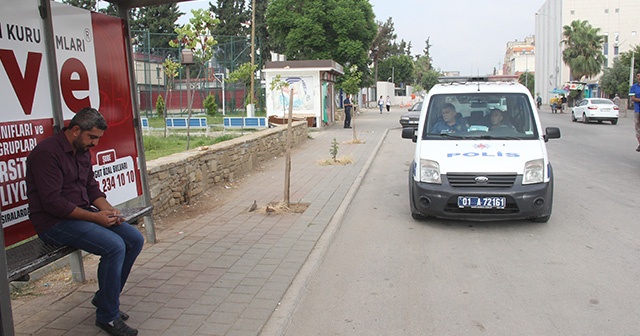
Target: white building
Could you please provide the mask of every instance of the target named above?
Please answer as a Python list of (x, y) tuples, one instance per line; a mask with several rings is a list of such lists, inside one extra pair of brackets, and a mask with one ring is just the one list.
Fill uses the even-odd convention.
[[(628, 51), (640, 43), (638, 16), (640, 12), (640, 0), (547, 0), (536, 13), (535, 28), (536, 43), (535, 78), (535, 91), (540, 93), (544, 102), (548, 102), (553, 95), (550, 91), (556, 88), (564, 88), (570, 80), (581, 80), (571, 78), (569, 69), (562, 60), (563, 40), (563, 26), (568, 25), (575, 20), (586, 20), (595, 28), (600, 28), (600, 33), (605, 36), (603, 50), (606, 59), (605, 66), (611, 67), (614, 60), (620, 53)], [(592, 96), (600, 96), (597, 85), (600, 75), (593, 78), (586, 79)]]
[(522, 41), (509, 41), (507, 44), (504, 62), (502, 70), (502, 75), (518, 75), (524, 73), (531, 73), (535, 72), (535, 38), (532, 36), (528, 36)]

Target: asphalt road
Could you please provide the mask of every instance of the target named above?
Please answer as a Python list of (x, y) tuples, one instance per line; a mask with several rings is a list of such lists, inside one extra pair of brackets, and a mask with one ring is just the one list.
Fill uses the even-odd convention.
[(544, 110), (541, 115), (544, 126), (559, 126), (563, 137), (546, 143), (556, 177), (553, 215), (548, 223), (534, 223), (527, 221), (490, 222), (467, 222), (442, 220), (414, 221), (409, 214), (407, 176), (414, 146), (410, 140), (400, 138), (400, 129), (390, 130), (319, 269), (311, 281), (292, 319), (286, 335), (636, 335), (640, 335), (640, 225), (636, 208), (640, 183), (640, 155), (635, 149), (632, 112), (615, 126), (608, 123), (585, 125), (571, 122), (568, 114), (552, 114)]

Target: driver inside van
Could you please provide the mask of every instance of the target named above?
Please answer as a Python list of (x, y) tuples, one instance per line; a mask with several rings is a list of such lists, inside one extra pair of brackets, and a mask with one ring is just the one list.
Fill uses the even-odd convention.
[(443, 105), (441, 112), (442, 116), (443, 117), (438, 119), (431, 129), (431, 133), (441, 134), (446, 133), (457, 133), (467, 131), (468, 127), (469, 127), (464, 118), (458, 116), (454, 105), (450, 103), (447, 103)]
[(492, 109), (491, 112), (490, 116), (491, 124), (489, 128), (490, 130), (494, 130), (501, 127), (511, 129), (516, 129), (509, 122), (505, 120), (504, 116), (504, 112), (498, 109)]

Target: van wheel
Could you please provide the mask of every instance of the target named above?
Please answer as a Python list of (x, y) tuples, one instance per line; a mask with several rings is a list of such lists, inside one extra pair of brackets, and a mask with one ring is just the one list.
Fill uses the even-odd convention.
[(551, 216), (549, 215), (546, 216), (538, 217), (531, 219), (533, 222), (544, 223), (548, 222)]

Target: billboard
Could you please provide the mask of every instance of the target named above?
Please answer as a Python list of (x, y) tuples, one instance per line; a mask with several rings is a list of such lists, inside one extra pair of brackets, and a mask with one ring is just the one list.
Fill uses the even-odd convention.
[[(91, 106), (99, 110), (107, 120), (108, 128), (98, 145), (91, 150), (95, 176), (110, 202), (116, 205), (142, 195), (134, 122), (134, 114), (128, 72), (124, 25), (121, 19), (89, 11), (55, 2), (51, 2), (55, 55), (58, 78), (50, 78), (45, 43), (44, 21), (40, 17), (37, 0), (20, 1), (0, 0), (3, 9), (0, 13), (0, 90), (3, 100), (3, 107), (0, 111), (0, 200), (2, 208), (2, 222), (7, 246), (36, 234), (29, 220), (25, 176), (27, 156), (38, 143), (55, 132), (51, 94), (60, 94), (62, 114), (65, 124), (83, 107)], [(52, 93), (50, 84), (57, 80), (60, 92)]]

